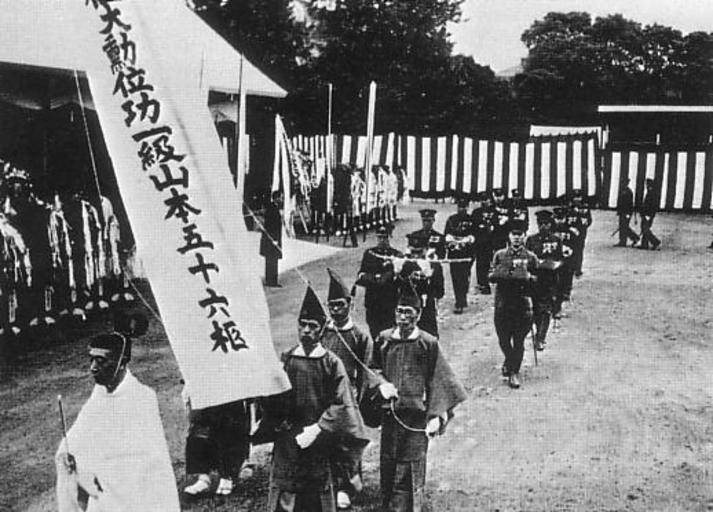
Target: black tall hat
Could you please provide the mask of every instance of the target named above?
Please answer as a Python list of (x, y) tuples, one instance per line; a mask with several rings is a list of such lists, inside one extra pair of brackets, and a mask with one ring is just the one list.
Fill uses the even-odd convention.
[(351, 299), (350, 290), (345, 284), (340, 276), (335, 271), (330, 268), (326, 268), (330, 278), (330, 281), (327, 300), (329, 301), (341, 299)]
[(98, 349), (109, 350), (118, 356), (123, 356), (122, 360), (129, 361), (131, 358), (132, 341), (130, 337), (118, 332), (114, 332), (112, 333), (101, 334), (91, 338), (89, 345), (89, 349)]
[(400, 287), (399, 291), (398, 306), (407, 306), (412, 307), (418, 310), (422, 309), (422, 304), (421, 299), (415, 290), (411, 282), (408, 280)]
[(318, 322), (322, 325), (325, 325), (327, 319), (326, 314), (319, 300), (311, 286), (308, 286), (300, 309), (298, 320), (313, 320)]

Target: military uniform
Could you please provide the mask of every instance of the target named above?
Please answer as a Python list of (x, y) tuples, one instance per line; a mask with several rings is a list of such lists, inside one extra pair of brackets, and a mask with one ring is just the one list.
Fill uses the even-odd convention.
[[(356, 284), (365, 288), (365, 294), (364, 301), (366, 313), (366, 320), (372, 339), (375, 339), (379, 332), (393, 325), (394, 317), (394, 311), (398, 298), (398, 286), (395, 280), (396, 275), (391, 257), (403, 257), (401, 252), (390, 246), (384, 247), (378, 246), (365, 250), (359, 270)], [(387, 228), (382, 226), (382, 230)]]
[(438, 313), (438, 300), (444, 296), (444, 280), (442, 266), (438, 263), (426, 260), (414, 261), (406, 260), (399, 273), (399, 286), (401, 290), (410, 283), (421, 298), (423, 305), (420, 318), (417, 325), (426, 332), (437, 338), (439, 336), (437, 319)]
[[(474, 247), (476, 263), (476, 276), (480, 292), (488, 295), (491, 291), (488, 279), (488, 273), (493, 255), (493, 235), (495, 227), (494, 221), (495, 217), (495, 211), (490, 204), (484, 204), (470, 213), (473, 219), (475, 240)], [(485, 194), (480, 197), (484, 199)]]
[(492, 236), (493, 252), (505, 248), (508, 242), (508, 223), (510, 220), (510, 208), (508, 203), (505, 199), (503, 190), (496, 187), (493, 191), (494, 200), (493, 205), (494, 214), (493, 221), (494, 228)]
[(562, 249), (564, 258), (562, 266), (558, 269), (557, 288), (553, 317), (558, 317), (561, 311), (562, 303), (570, 300), (573, 282), (574, 266), (573, 259), (576, 248), (579, 232), (567, 224), (567, 209), (563, 207), (554, 208), (554, 221), (552, 230), (554, 235), (562, 242)]
[(590, 208), (585, 202), (580, 189), (574, 189), (574, 197), (571, 206), (572, 213), (579, 218), (579, 225), (581, 230), (580, 237), (580, 251), (576, 254), (574, 264), (575, 276), (580, 277), (582, 274), (583, 257), (586, 244), (586, 239), (589, 227), (592, 225), (593, 221)]
[[(503, 373), (508, 376), (512, 387), (518, 387), (517, 376), (519, 372), (524, 352), (524, 340), (532, 325), (532, 305), (530, 297), (532, 290), (532, 274), (537, 268), (537, 257), (523, 246), (517, 249), (510, 245), (506, 248), (499, 250), (495, 253), (491, 267), (490, 281), (496, 284), (494, 322), (500, 346), (505, 358)], [(514, 221), (510, 224), (509, 231), (518, 230), (524, 233), (526, 228), (523, 222)]]
[[(541, 350), (546, 341), (546, 337), (554, 309), (557, 283), (557, 270), (561, 265), (564, 258), (561, 241), (550, 231), (545, 232), (541, 230), (536, 234), (529, 236), (526, 241), (526, 248), (537, 256), (539, 261), (535, 273), (537, 280), (533, 287), (533, 322), (536, 328), (535, 339), (537, 348)], [(550, 225), (552, 221), (552, 213), (546, 210), (537, 212), (538, 224), (549, 221)]]
[[(445, 237), (448, 250), (447, 254), (449, 259), (468, 259), (468, 261), (450, 263), (450, 271), (455, 299), (455, 312), (460, 313), (464, 307), (467, 307), (467, 294), (470, 284), (471, 270), (475, 253), (474, 245), (475, 239), (475, 224), (472, 216), (467, 213), (457, 213), (448, 217), (445, 228)], [(459, 202), (459, 208), (468, 208), (467, 200)]]
[[(446, 245), (445, 236), (439, 232), (431, 228), (427, 230), (425, 227), (407, 235), (407, 237), (420, 240), (428, 250), (429, 254), (435, 254), (437, 258), (442, 259), (446, 257)], [(419, 211), (423, 222), (428, 221), (432, 223), (435, 217), (436, 211), (432, 209), (423, 209)]]
[(508, 209), (508, 215), (510, 220), (520, 220), (525, 222), (528, 227), (529, 225), (529, 210), (524, 198), (522, 197), (522, 193), (520, 189), (514, 189), (511, 191), (512, 197), (507, 201)]

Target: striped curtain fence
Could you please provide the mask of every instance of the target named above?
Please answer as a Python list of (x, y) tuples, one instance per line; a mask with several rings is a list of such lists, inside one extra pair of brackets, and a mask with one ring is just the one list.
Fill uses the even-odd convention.
[[(500, 187), (508, 191), (515, 188), (522, 188), (525, 198), (537, 202), (551, 201), (579, 187), (589, 196), (596, 196), (600, 189), (599, 181), (598, 148), (596, 135), (557, 137), (536, 137), (527, 142), (506, 142), (476, 139), (455, 135), (439, 137), (419, 137), (392, 134), (374, 137), (374, 143), (372, 164), (399, 165), (405, 169), (411, 196), (427, 198), (444, 197), (459, 194), (470, 195)], [(354, 163), (360, 165), (365, 160), (366, 136), (335, 135), (335, 156), (337, 163)], [(326, 143), (326, 136), (298, 136), (293, 139), (296, 147), (308, 153), (312, 157), (323, 156)]]
[(710, 211), (713, 206), (713, 145), (701, 149), (682, 151), (660, 149), (652, 150), (624, 150), (618, 151), (608, 150), (604, 152), (604, 161), (602, 173), (602, 205), (612, 208), (616, 207), (620, 191), (625, 185), (626, 177), (630, 180), (629, 186), (634, 192), (636, 204), (640, 204), (643, 200), (645, 178), (654, 179), (656, 186), (660, 188), (660, 209), (667, 211)]

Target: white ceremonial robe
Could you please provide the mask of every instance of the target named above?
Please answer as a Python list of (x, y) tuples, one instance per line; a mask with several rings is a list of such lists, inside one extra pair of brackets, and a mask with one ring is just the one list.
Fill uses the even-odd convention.
[[(126, 376), (112, 394), (104, 386), (96, 385), (67, 435), (67, 443), (63, 440), (56, 454), (58, 512), (76, 512), (82, 510), (77, 502), (78, 483), (90, 493), (87, 512), (171, 512), (180, 510), (176, 484), (160, 416), (156, 394), (152, 389), (142, 384), (127, 370)], [(67, 451), (75, 457), (77, 472), (70, 475), (64, 467), (61, 455)]]

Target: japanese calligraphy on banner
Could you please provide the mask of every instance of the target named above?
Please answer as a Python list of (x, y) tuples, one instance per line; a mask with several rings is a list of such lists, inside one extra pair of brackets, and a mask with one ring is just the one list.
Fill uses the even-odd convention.
[(95, 36), (92, 48), (86, 48), (89, 84), (123, 198), (169, 339), (184, 377), (191, 383), (191, 400), (196, 409), (246, 398), (274, 394), (289, 389), (289, 382), (276, 357), (270, 335), (268, 310), (257, 265), (242, 218), (242, 212), (208, 108), (206, 86), (202, 82), (203, 58), (200, 41), (184, 41), (180, 27), (156, 22), (155, 15), (187, 7), (178, 0), (75, 0), (82, 5)]

